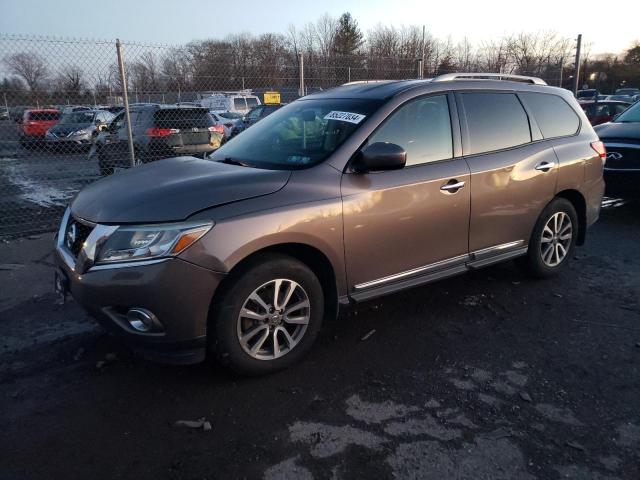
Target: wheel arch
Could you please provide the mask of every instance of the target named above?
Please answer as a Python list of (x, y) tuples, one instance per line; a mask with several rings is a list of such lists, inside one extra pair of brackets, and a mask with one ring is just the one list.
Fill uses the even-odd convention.
[(586, 201), (583, 195), (578, 190), (570, 189), (566, 189), (556, 194), (556, 198), (563, 198), (569, 201), (575, 208), (578, 218), (578, 229), (579, 227), (577, 242), (578, 245), (582, 245), (585, 243), (587, 226), (586, 211)]
[(338, 313), (338, 294), (335, 269), (328, 257), (322, 251), (315, 247), (304, 243), (281, 243), (267, 246), (253, 252), (236, 263), (228, 273), (216, 290), (211, 301), (209, 321), (212, 321), (211, 314), (216, 301), (234, 280), (240, 274), (255, 262), (270, 254), (279, 254), (291, 257), (301, 262), (311, 269), (318, 278), (323, 289), (325, 308), (325, 320), (335, 319)]

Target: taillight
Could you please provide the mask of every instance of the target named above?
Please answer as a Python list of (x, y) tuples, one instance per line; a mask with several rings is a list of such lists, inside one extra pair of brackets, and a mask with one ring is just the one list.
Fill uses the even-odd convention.
[(592, 149), (597, 153), (603, 162), (605, 162), (607, 154), (606, 149), (602, 141), (595, 141), (597, 142), (592, 142), (591, 145)]
[(217, 124), (212, 126), (211, 126), (207, 129), (211, 132), (219, 133), (220, 134), (224, 134), (224, 127), (221, 125)]
[(164, 137), (175, 133), (179, 133), (179, 129), (167, 128), (160, 128), (154, 127), (152, 128), (148, 128), (146, 131), (146, 135), (152, 137)]

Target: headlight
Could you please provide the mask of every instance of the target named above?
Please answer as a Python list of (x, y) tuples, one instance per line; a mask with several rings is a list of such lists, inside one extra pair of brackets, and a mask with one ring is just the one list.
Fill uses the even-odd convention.
[(101, 247), (95, 264), (131, 261), (138, 261), (161, 257), (175, 256), (182, 252), (200, 238), (212, 228), (213, 222), (182, 223), (157, 225), (129, 226), (121, 226), (111, 234)]
[(84, 135), (88, 133), (88, 131), (84, 129), (83, 129), (76, 131), (72, 134), (75, 135)]

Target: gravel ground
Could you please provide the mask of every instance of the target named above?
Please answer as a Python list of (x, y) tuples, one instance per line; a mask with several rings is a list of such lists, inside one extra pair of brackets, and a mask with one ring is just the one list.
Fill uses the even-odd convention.
[(51, 258), (46, 255), (47, 236), (0, 245), (0, 263), (15, 265), (0, 270), (0, 479), (104, 479), (129, 478), (177, 479), (252, 478), (281, 479), (411, 478), (420, 479), (640, 479), (640, 235), (640, 205), (611, 201), (570, 265), (558, 278), (542, 281), (527, 279), (510, 262), (344, 310), (336, 321), (326, 325), (312, 353), (298, 366), (266, 378), (239, 378), (214, 365), (171, 367), (149, 363), (131, 354), (117, 340), (102, 333), (74, 302), (58, 306), (49, 290)]

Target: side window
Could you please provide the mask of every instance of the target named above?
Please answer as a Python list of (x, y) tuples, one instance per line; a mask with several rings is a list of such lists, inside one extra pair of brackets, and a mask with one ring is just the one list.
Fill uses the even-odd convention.
[(572, 135), (577, 132), (580, 124), (579, 118), (572, 108), (559, 96), (549, 94), (525, 92), (520, 94), (533, 114), (541, 131), (544, 139)]
[(463, 93), (462, 96), (469, 133), (469, 139), (470, 143), (465, 154), (476, 154), (513, 147), (531, 142), (530, 126), (526, 112), (515, 94), (509, 93)]
[(251, 120), (255, 120), (259, 118), (262, 112), (262, 108), (253, 108), (247, 115), (247, 117)]
[(240, 97), (238, 97), (233, 99), (234, 104), (234, 108), (240, 110), (244, 110), (248, 107), (247, 106), (245, 99)]
[(451, 121), (446, 95), (439, 95), (420, 98), (409, 102), (398, 109), (369, 137), (369, 144), (379, 142), (387, 142), (396, 144), (404, 148), (407, 153), (407, 166), (453, 158)]

